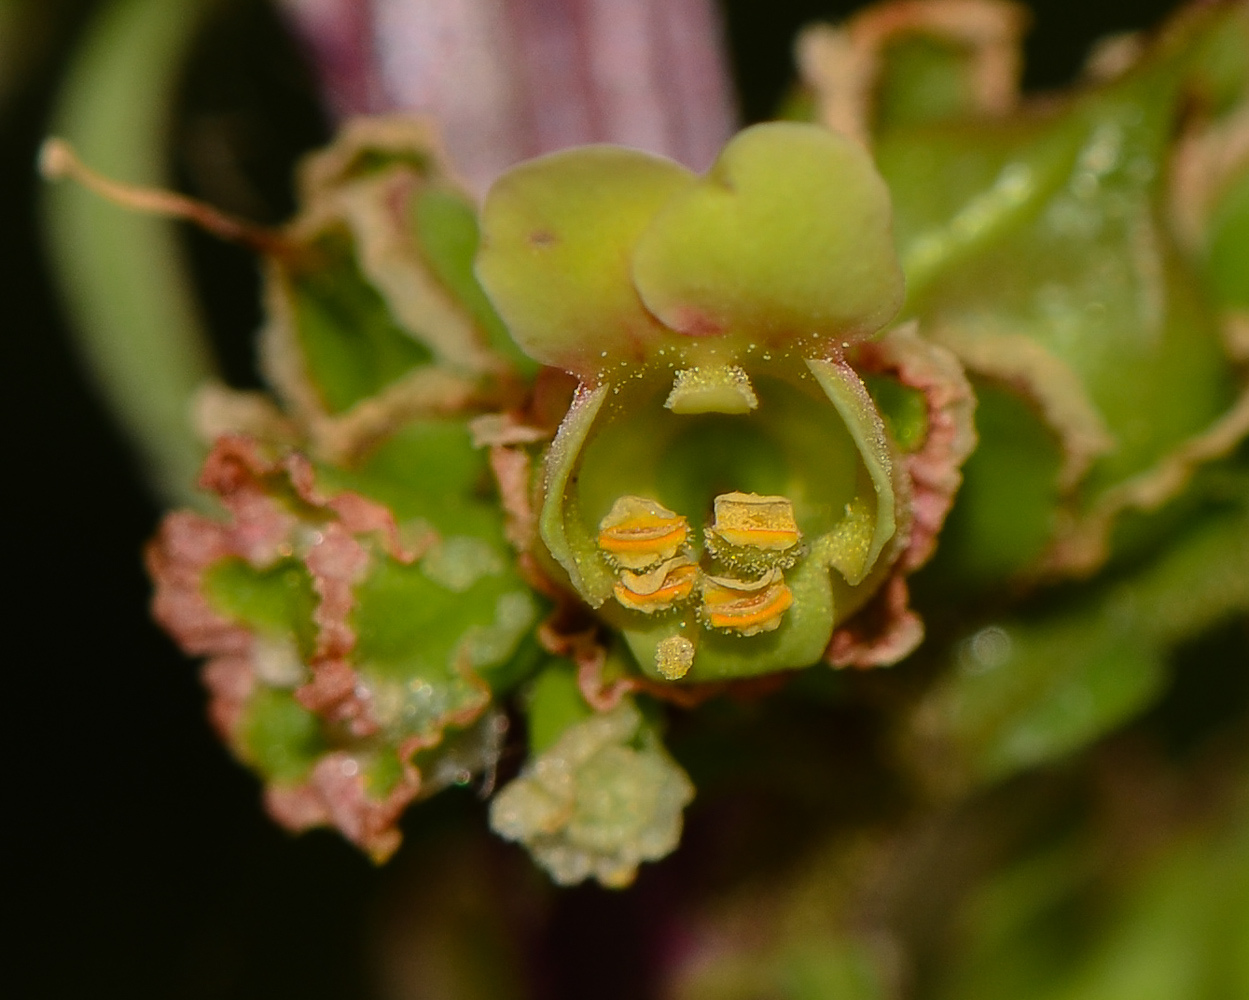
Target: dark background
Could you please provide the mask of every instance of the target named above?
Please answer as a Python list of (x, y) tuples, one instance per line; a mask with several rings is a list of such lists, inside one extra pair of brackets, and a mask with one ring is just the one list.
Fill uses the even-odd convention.
[[(34, 156), (60, 73), (98, 3), (93, 0), (36, 0), (21, 47), (5, 68), (0, 93), (0, 327), (3, 332), (5, 505), (3, 545), (7, 558), (5, 724), (6, 905), (12, 951), (4, 993), (13, 997), (349, 998), (374, 996), (375, 931), (403, 885), (418, 877), (423, 831), (482, 809), (468, 794), (424, 806), (407, 823), (411, 841), (390, 868), (379, 871), (333, 834), (289, 837), (264, 818), (255, 781), (230, 759), (208, 729), (195, 669), (145, 617), (149, 590), (139, 554), (160, 513), (74, 358), (38, 242)], [(276, 222), (290, 210), (289, 171), (294, 158), (327, 135), (300, 57), (260, 0), (233, 0), (207, 32), (183, 84), (175, 156), (182, 186), (212, 201), (215, 193), (196, 169), (194, 136), (203, 128), (225, 129), (236, 157), (253, 217)], [(549, 914), (551, 937), (578, 960), (538, 947), (545, 990), (554, 997), (637, 996), (645, 990), (629, 960), (629, 929), (645, 917), (637, 898), (586, 888), (562, 895)], [(729, 39), (747, 120), (765, 117), (788, 81), (790, 43), (797, 27), (813, 18), (837, 18), (858, 5), (807, 0), (733, 0), (727, 4)], [(1026, 87), (1053, 88), (1074, 76), (1091, 41), (1106, 33), (1156, 23), (1172, 5), (1162, 0), (1036, 0), (1027, 50)], [(252, 383), (250, 335), (259, 318), (256, 275), (246, 254), (187, 233), (209, 319), (233, 382)]]

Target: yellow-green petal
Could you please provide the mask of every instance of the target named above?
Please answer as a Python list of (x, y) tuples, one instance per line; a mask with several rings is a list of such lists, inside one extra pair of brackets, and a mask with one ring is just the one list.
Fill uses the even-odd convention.
[(892, 243), (890, 196), (866, 152), (847, 138), (815, 126), (784, 122), (755, 126), (740, 133), (727, 145), (705, 179), (672, 194), (638, 243), (633, 260), (633, 278), (643, 301), (667, 326), (691, 336), (738, 335), (776, 345), (813, 334), (847, 340), (873, 333), (891, 318), (901, 304), (903, 281)]
[(536, 360), (589, 376), (617, 361), (644, 358), (647, 343), (668, 334), (646, 309), (632, 286), (630, 263), (632, 249), (661, 204), (694, 182), (693, 174), (672, 161), (633, 150), (607, 146), (593, 146), (557, 153), (527, 162), (504, 175), (488, 193), (482, 212), (482, 241), (475, 267), (478, 277), (517, 343)]

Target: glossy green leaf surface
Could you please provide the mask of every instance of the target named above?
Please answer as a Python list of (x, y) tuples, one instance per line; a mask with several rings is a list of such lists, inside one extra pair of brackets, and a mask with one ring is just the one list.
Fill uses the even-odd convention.
[[(1222, 321), (1205, 297), (1202, 280), (1171, 230), (1168, 145), (1189, 95), (1201, 87), (1225, 101), (1243, 82), (1246, 61), (1231, 40), (1245, 35), (1235, 16), (1203, 22), (1196, 16), (1162, 53), (1118, 79), (1061, 104), (999, 121), (969, 113), (956, 124), (942, 112), (924, 112), (913, 78), (941, 69), (936, 44), (919, 39), (890, 48), (882, 93), (910, 94), (900, 110), (882, 110), (873, 149), (894, 199), (896, 236), (908, 282), (907, 315), (918, 317), (924, 334), (952, 348), (974, 372), (1009, 384), (1045, 428), (1030, 429), (1011, 414), (981, 412), (982, 454), (973, 459), (944, 557), (947, 570), (958, 560), (971, 577), (1020, 569), (1046, 549), (1041, 533), (1057, 534), (1060, 510), (1078, 518), (1103, 491), (1166, 460), (1168, 454), (1211, 427), (1229, 411), (1241, 389), (1220, 334)], [(1213, 230), (1207, 273), (1225, 301), (1235, 300), (1241, 259), (1236, 189), (1229, 189)], [(1007, 482), (1023, 502), (1016, 539), (1001, 515), (1007, 508), (990, 479)], [(1048, 436), (1075, 465), (1055, 469)], [(1079, 470), (1079, 486), (1063, 483), (1066, 467)], [(1052, 470), (1048, 484), (1036, 477)]]

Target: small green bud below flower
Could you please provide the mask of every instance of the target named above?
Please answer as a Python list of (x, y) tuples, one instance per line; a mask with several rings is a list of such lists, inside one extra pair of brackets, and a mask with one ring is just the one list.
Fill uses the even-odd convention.
[(640, 863), (661, 858), (674, 849), (680, 837), (683, 809), (695, 792), (685, 772), (670, 758), (636, 707), (627, 700), (611, 712), (594, 715), (570, 726), (554, 744), (527, 764), (521, 775), (498, 793), (491, 806), (490, 826), (503, 837), (523, 843), (557, 883), (568, 885), (593, 877), (607, 887), (625, 887), (633, 881)]

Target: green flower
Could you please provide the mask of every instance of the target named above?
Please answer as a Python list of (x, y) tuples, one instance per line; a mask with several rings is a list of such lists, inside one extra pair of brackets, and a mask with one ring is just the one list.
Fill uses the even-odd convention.
[(592, 147), (562, 152), (521, 165), (500, 179), (485, 200), (477, 275), (516, 341), (533, 358), (576, 374), (581, 384), (540, 469), (537, 533), (552, 569), (624, 636), (644, 671), (662, 679), (715, 680), (808, 666), (823, 657), (837, 628), (877, 591), (909, 539), (909, 478), (877, 406), (850, 361), (899, 308), (903, 287), (891, 236), (889, 194), (862, 148), (839, 135), (808, 125), (775, 123), (747, 129), (732, 140), (703, 178), (668, 160), (617, 147)]

